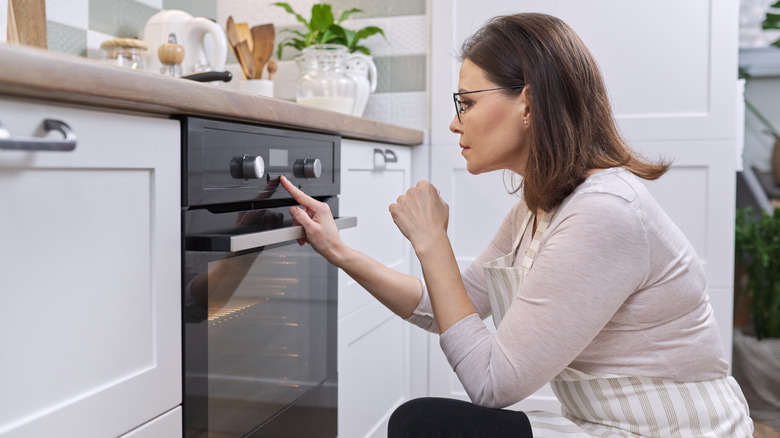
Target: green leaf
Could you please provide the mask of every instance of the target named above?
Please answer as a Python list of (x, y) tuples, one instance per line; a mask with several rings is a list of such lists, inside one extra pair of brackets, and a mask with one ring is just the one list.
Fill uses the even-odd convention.
[(372, 55), (371, 54), (370, 50), (366, 47), (362, 46), (355, 46), (352, 51), (353, 52), (360, 52), (368, 56)]
[(342, 28), (340, 33), (344, 41), (344, 45), (351, 51), (357, 41), (356, 37), (357, 33), (349, 29)]
[(330, 37), (329, 42), (335, 44), (343, 45), (348, 47), (347, 40), (344, 34), (349, 31), (336, 24), (334, 24), (328, 29), (328, 33)]
[(346, 46), (350, 53), (357, 51), (370, 56), (370, 51), (367, 47), (356, 45), (359, 41), (372, 35), (379, 34), (386, 39), (384, 32), (376, 26), (371, 26), (355, 31), (341, 27), (340, 23), (354, 13), (364, 11), (355, 7), (343, 12), (340, 17), (338, 22), (334, 23), (333, 11), (330, 4), (320, 3), (312, 5), (311, 16), (309, 21), (294, 11), (290, 4), (283, 2), (276, 2), (271, 4), (283, 8), (289, 13), (295, 15), (296, 19), (306, 27), (307, 32), (285, 29), (281, 31), (297, 35), (301, 39), (286, 39), (277, 46), (277, 57), (281, 58), (284, 47), (293, 47), (300, 50), (311, 45), (328, 43)]
[(353, 8), (343, 12), (337, 23), (340, 24), (349, 16), (354, 13), (361, 13), (364, 11), (362, 10), (357, 8)]
[(341, 29), (337, 26), (333, 25), (326, 30), (323, 34), (321, 40), (321, 44), (326, 44), (330, 43), (343, 45), (342, 36), (338, 31), (334, 32), (334, 29)]
[(780, 313), (774, 312), (776, 313), (768, 313), (766, 323), (764, 334), (763, 332), (763, 337), (772, 338), (777, 338), (780, 334)]
[(386, 39), (386, 38), (383, 32), (380, 28), (374, 26), (370, 26), (364, 28), (357, 31), (356, 41), (362, 39), (366, 38), (373, 35), (378, 34), (382, 35), (382, 37)]
[(767, 13), (765, 19), (762, 24), (762, 28), (766, 30), (769, 29), (780, 29), (780, 14), (772, 13)]
[(748, 277), (747, 286), (743, 289), (749, 296), (748, 308), (751, 314), (756, 333), (759, 338), (772, 337), (780, 337), (780, 209), (775, 209), (772, 214), (762, 210), (760, 214), (749, 215), (752, 211), (748, 208), (736, 211), (735, 232), (735, 259), (740, 261)]
[(285, 2), (275, 2), (277, 3), (272, 3), (273, 6), (278, 6), (283, 8), (289, 13), (294, 15), (298, 21), (308, 28), (310, 24), (306, 21), (304, 17), (295, 12), (289, 4)]
[(312, 14), (310, 26), (310, 29), (315, 31), (324, 32), (332, 25), (334, 24), (334, 17), (333, 17), (331, 5), (327, 4), (315, 4), (312, 8)]

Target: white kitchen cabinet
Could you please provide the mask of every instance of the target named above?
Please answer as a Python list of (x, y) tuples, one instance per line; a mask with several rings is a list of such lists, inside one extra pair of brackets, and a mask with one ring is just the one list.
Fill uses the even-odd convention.
[[(410, 352), (413, 347), (414, 328), (388, 310), (352, 279), (340, 270), (339, 276), (338, 341), (339, 394), (338, 415), (340, 437), (351, 438), (385, 436), (387, 419), (397, 406), (411, 397)], [(392, 221), (388, 207), (410, 187), (411, 148), (399, 146), (344, 139), (342, 143), (340, 216), (358, 216), (357, 228), (342, 231), (342, 236), (346, 243), (400, 272), (410, 273), (411, 246)]]
[[(493, 16), (521, 12), (544, 12), (560, 17), (574, 28), (595, 56), (604, 76), (619, 128), (630, 144), (649, 157), (663, 157), (673, 159), (672, 169), (660, 180), (647, 183), (652, 193), (688, 237), (705, 264), (711, 301), (727, 352), (731, 350), (733, 294), (733, 240), (738, 109), (737, 56), (738, 3), (709, 0), (678, 2), (667, 0), (649, 3), (627, 2), (619, 0), (564, 0), (552, 2), (544, 0), (478, 2), (433, 0), (431, 4), (432, 48), (431, 119), (430, 178), (451, 206), (451, 223), (449, 230), (459, 264), (464, 268), (472, 262), (493, 236), (504, 214), (516, 200), (504, 191), (500, 172), (476, 177), (469, 175), (458, 152), (456, 135), (449, 132), (448, 127), (454, 115), (451, 93), (457, 89), (459, 63), (455, 56), (463, 40)], [(438, 346), (438, 337), (430, 335), (429, 395), (468, 399)], [(523, 409), (557, 410), (557, 402), (549, 390), (544, 389), (517, 406)]]
[(131, 431), (121, 436), (121, 438), (164, 438), (181, 436), (182, 426), (182, 406), (177, 407), (155, 418)]
[[(181, 402), (180, 272), (180, 123), (170, 119), (46, 104), (0, 97), (0, 122), (13, 139), (39, 137), (43, 119), (55, 119), (67, 123), (78, 138), (75, 150), (69, 152), (0, 150), (0, 294), (5, 314), (0, 319), (0, 437), (70, 436), (103, 438), (120, 436), (176, 408)], [(158, 430), (151, 426), (143, 436), (177, 436), (166, 432), (157, 433), (153, 430), (181, 431), (181, 426), (171, 429), (176, 414), (159, 421), (169, 426)], [(51, 132), (46, 138), (59, 139), (61, 134)]]

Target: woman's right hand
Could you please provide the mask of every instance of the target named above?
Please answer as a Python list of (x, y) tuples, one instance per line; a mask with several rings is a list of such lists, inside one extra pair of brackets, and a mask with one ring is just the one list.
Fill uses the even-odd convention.
[(329, 207), (327, 204), (316, 200), (307, 195), (282, 175), (280, 181), (283, 187), (291, 194), (293, 198), (302, 207), (290, 207), (290, 213), (294, 223), (303, 227), (305, 231), (305, 237), (297, 241), (301, 245), (308, 242), (315, 250), (333, 264), (338, 266), (339, 256), (344, 253), (345, 245), (342, 240)]

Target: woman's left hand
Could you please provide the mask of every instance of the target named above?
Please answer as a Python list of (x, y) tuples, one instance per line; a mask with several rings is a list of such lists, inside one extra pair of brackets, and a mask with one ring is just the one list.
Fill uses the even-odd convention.
[(399, 197), (395, 203), (390, 205), (389, 210), (394, 221), (400, 230), (417, 251), (425, 247), (434, 240), (446, 235), (448, 223), (449, 207), (441, 197), (438, 190), (430, 183), (426, 181), (419, 181), (416, 186), (409, 189), (406, 194)]

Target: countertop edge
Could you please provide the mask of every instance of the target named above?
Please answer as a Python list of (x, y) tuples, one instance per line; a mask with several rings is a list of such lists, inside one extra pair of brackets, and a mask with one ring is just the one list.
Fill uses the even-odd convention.
[(349, 115), (308, 107), (294, 103), (221, 88), (208, 84), (168, 77), (148, 72), (131, 70), (92, 60), (29, 47), (0, 44), (0, 94), (74, 104), (80, 104), (157, 114), (187, 115), (231, 120), (335, 134), (348, 138), (412, 146), (424, 143), (422, 131)]

